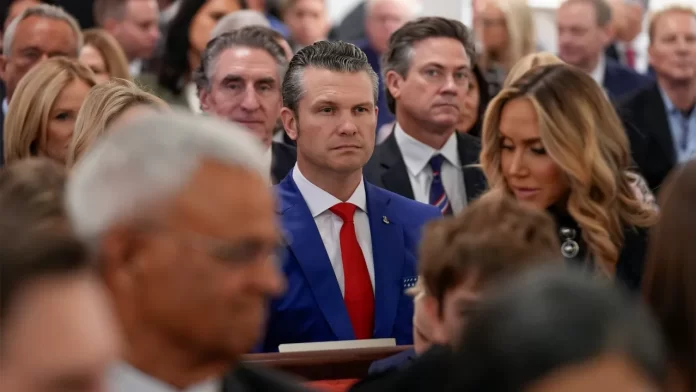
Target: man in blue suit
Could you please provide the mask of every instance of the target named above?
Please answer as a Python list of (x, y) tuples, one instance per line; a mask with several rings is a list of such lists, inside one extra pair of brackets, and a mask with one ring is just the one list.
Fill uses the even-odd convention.
[(288, 136), (297, 142), (297, 166), (276, 188), (279, 198), (279, 214), (290, 244), (282, 258), (282, 267), (288, 281), (288, 292), (272, 302), (262, 351), (277, 351), (279, 344), (378, 338), (395, 338), (398, 344), (412, 344), (413, 300), (404, 293), (417, 282), (416, 254), (422, 227), (426, 222), (441, 215), (437, 208), (410, 200), (365, 182), (361, 169), (372, 154), (375, 142), (374, 130), (377, 119), (377, 77), (363, 52), (350, 43), (322, 41), (301, 49), (291, 61), (284, 79), (282, 120)]
[(611, 27), (612, 13), (611, 8), (605, 0), (567, 0), (560, 5), (557, 12), (557, 16), (559, 51), (559, 57), (567, 63), (576, 66), (590, 75), (597, 83), (603, 87), (613, 101), (618, 99), (650, 83), (652, 78), (637, 73), (605, 55), (605, 49), (611, 42), (612, 36)]

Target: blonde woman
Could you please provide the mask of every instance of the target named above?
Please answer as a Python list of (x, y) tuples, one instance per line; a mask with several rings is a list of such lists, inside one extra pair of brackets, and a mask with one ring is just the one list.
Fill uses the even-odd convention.
[(508, 72), (521, 58), (536, 51), (536, 35), (534, 25), (533, 13), (526, 0), (485, 0), (483, 7), (479, 16), (482, 51), (480, 59), (480, 65), (491, 87), (491, 95), (495, 95), (502, 85)]
[(561, 242), (561, 253), (569, 261), (617, 279), (634, 291), (640, 287), (646, 248), (645, 231), (656, 222), (657, 213), (638, 199), (631, 184), (632, 178), (628, 171), (631, 161), (628, 141), (621, 122), (601, 89), (590, 76), (572, 67), (562, 64), (536, 67), (503, 91), (492, 101), (485, 116), (482, 143), (481, 163), (492, 191), (501, 191), (514, 195), (517, 199), (541, 209), (545, 209), (554, 215)]
[(130, 80), (131, 78), (129, 71), (127, 58), (120, 45), (109, 33), (101, 29), (88, 29), (84, 31), (84, 44), (80, 52), (79, 61), (90, 68), (94, 72), (97, 83), (102, 83), (107, 81), (111, 78), (116, 78)]
[(552, 53), (548, 52), (538, 52), (527, 55), (522, 58), (512, 67), (507, 76), (502, 88), (506, 88), (531, 69), (540, 66), (556, 64), (565, 64), (562, 60)]
[(44, 156), (64, 165), (68, 145), (72, 136), (75, 120), (85, 98), (90, 90), (96, 83), (92, 71), (76, 61), (61, 57), (56, 57), (39, 64), (27, 73), (19, 83), (10, 103), (4, 125), (4, 152), (6, 165), (33, 156)]
[(118, 122), (128, 121), (132, 117), (167, 109), (168, 105), (161, 99), (140, 89), (132, 82), (120, 79), (114, 79), (106, 83), (94, 87), (87, 96), (82, 108), (78, 114), (72, 138), (68, 148), (66, 163), (68, 167), (72, 167), (97, 139), (102, 136), (111, 125)]

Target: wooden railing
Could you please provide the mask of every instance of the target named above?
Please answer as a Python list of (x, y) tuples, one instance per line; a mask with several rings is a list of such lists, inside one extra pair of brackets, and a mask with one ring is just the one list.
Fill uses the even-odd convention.
[(389, 357), (411, 348), (411, 346), (397, 346), (384, 348), (369, 348), (319, 351), (280, 353), (248, 354), (242, 359), (246, 362), (252, 363), (290, 373), (309, 381), (322, 380), (334, 380), (361, 379), (367, 376), (369, 367), (372, 362)]

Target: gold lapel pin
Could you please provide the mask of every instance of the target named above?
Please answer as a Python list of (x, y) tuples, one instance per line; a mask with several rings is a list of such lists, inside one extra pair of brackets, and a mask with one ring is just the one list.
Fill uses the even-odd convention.
[(383, 216), (383, 222), (386, 224), (390, 224), (390, 223), (389, 219), (385, 216)]

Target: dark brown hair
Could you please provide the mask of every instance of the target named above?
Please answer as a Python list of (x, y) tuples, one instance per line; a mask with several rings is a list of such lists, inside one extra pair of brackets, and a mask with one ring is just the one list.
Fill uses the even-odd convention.
[(696, 285), (694, 281), (696, 273), (696, 161), (692, 160), (683, 167), (677, 168), (670, 176), (660, 193), (661, 219), (650, 233), (648, 254), (643, 283), (643, 296), (661, 325), (668, 348), (671, 361), (686, 381), (687, 390), (696, 390)]
[[(390, 36), (387, 49), (381, 60), (382, 74), (386, 75), (388, 71), (394, 71), (405, 78), (410, 68), (413, 45), (419, 42), (431, 38), (451, 38), (461, 42), (471, 62), (475, 64), (475, 51), (471, 32), (464, 24), (456, 20), (439, 17), (421, 17), (405, 24)], [(395, 114), (395, 99), (386, 87), (386, 97), (389, 110)]]
[(441, 313), (444, 294), (475, 273), (477, 286), (481, 287), (515, 274), (532, 266), (561, 260), (559, 242), (554, 222), (548, 213), (522, 204), (501, 192), (489, 192), (470, 205), (458, 216), (434, 221), (426, 226), (420, 248), (419, 271), (426, 291), (438, 300)]

